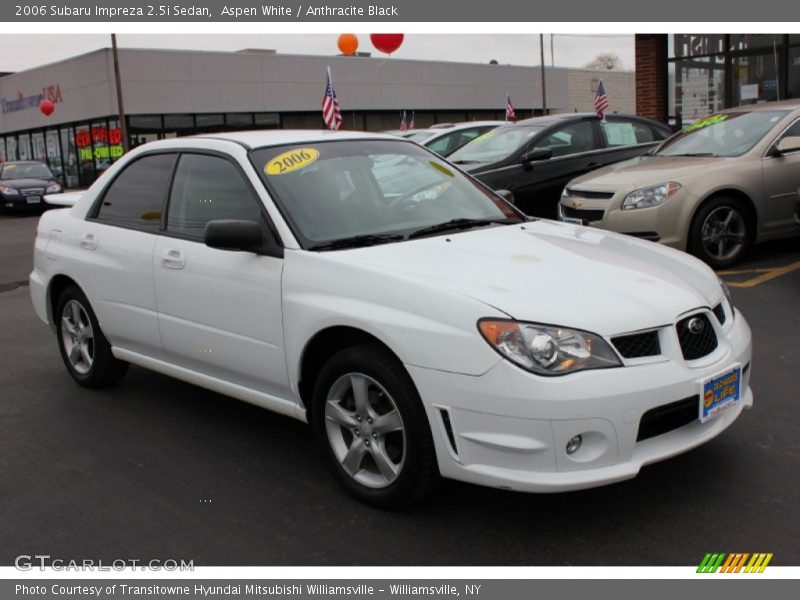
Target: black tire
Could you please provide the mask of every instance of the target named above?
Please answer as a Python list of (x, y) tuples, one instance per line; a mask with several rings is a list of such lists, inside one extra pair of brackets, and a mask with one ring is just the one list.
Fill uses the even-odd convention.
[[(364, 344), (344, 349), (332, 357), (321, 370), (314, 388), (311, 421), (319, 448), (325, 455), (330, 468), (343, 487), (362, 502), (382, 508), (396, 508), (414, 503), (431, 493), (440, 481), (434, 446), (428, 420), (416, 387), (400, 361), (379, 344)], [(346, 440), (338, 436), (350, 434), (350, 445), (365, 443), (369, 447), (369, 439), (377, 434), (367, 432), (366, 416), (358, 427), (366, 430), (359, 434), (325, 416), (329, 395), (333, 387), (349, 380), (351, 375), (360, 376), (372, 381), (366, 389), (372, 408), (395, 407), (402, 420), (402, 432), (382, 434), (357, 464), (365, 466), (354, 475), (349, 474), (336, 454), (337, 445), (329, 434), (329, 426), (333, 431), (332, 435), (338, 439), (340, 453), (346, 446)], [(355, 476), (379, 478), (381, 473), (371, 473), (370, 468), (379, 471), (376, 455), (378, 448), (393, 450), (395, 459), (401, 460), (395, 478), (379, 487), (363, 484)], [(351, 400), (355, 408), (355, 391), (353, 386)], [(353, 416), (357, 418), (358, 409), (354, 408)], [(402, 459), (397, 448), (402, 445)], [(397, 436), (402, 436), (402, 444)]]
[[(63, 290), (57, 301), (54, 317), (60, 354), (69, 373), (79, 385), (89, 388), (100, 388), (112, 385), (121, 379), (127, 371), (128, 363), (117, 359), (113, 356), (110, 344), (103, 334), (95, 314), (88, 300), (81, 290), (71, 284)], [(72, 335), (65, 328), (65, 316), (70, 323), (76, 322), (73, 311), (76, 305), (80, 308), (77, 322), (91, 326), (91, 344), (88, 337), (82, 339), (80, 331)], [(75, 365), (66, 346), (78, 346), (85, 341), (91, 360), (79, 358), (79, 363)], [(84, 340), (78, 344), (75, 340)], [(65, 336), (70, 336), (66, 343)], [(83, 331), (90, 331), (87, 327)]]
[[(744, 203), (737, 199), (721, 196), (712, 199), (701, 206), (692, 220), (689, 232), (689, 251), (715, 269), (726, 268), (738, 262), (746, 253), (752, 240), (753, 224)], [(729, 227), (721, 227), (726, 215), (732, 215)]]

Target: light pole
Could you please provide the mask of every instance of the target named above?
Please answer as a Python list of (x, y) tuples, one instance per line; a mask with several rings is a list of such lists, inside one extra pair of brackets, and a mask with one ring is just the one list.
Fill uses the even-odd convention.
[(118, 110), (118, 118), (119, 118), (123, 152), (126, 153), (129, 149), (129, 141), (125, 114), (124, 109), (122, 89), (119, 65), (118, 52), (116, 38), (116, 34), (112, 33), (111, 36), (115, 79)]
[(541, 81), (542, 105), (542, 111), (543, 115), (547, 115), (546, 86), (545, 67), (544, 46), (544, 42), (543, 35), (544, 34), (540, 33), (540, 47)]

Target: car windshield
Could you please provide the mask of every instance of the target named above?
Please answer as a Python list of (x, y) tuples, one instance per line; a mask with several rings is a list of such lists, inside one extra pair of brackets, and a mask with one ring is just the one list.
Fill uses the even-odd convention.
[(516, 125), (489, 130), (466, 144), (448, 157), (451, 162), (458, 164), (481, 163), (488, 163), (502, 160), (513, 154), (524, 145), (535, 135), (542, 131), (543, 127), (536, 127)]
[(739, 156), (747, 152), (767, 134), (777, 123), (785, 117), (788, 111), (775, 111), (759, 110), (723, 113), (712, 115), (694, 122), (665, 142), (655, 154), (662, 156), (717, 156), (728, 157)]
[(2, 167), (2, 173), (0, 173), (0, 179), (5, 180), (32, 178), (30, 179), (52, 179), (53, 175), (49, 168), (45, 165), (40, 163), (5, 163)]
[(407, 134), (402, 135), (400, 136), (413, 141), (419, 142), (428, 138), (436, 134), (436, 131), (422, 130)]
[(442, 233), (450, 226), (455, 230), (499, 223), (516, 223), (525, 220), (504, 201), (454, 168), (436, 155), (414, 144), (399, 140), (355, 140), (321, 142), (257, 149), (251, 153), (251, 159), (270, 192), (305, 247), (314, 247), (326, 242), (351, 239), (357, 236), (369, 241), (381, 241), (374, 236), (384, 236), (385, 241), (397, 241), (425, 233), (433, 227), (443, 226)]

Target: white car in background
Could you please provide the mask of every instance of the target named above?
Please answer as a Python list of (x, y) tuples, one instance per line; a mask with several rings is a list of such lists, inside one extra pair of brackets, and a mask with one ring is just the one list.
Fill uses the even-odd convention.
[(390, 133), (414, 141), (420, 144), (442, 156), (446, 157), (481, 135), (508, 123), (501, 121), (471, 121), (453, 124), (447, 123), (435, 125), (428, 129), (416, 129)]
[[(635, 477), (642, 466), (688, 450), (723, 432), (754, 399), (749, 386), (752, 334), (711, 269), (687, 254), (624, 236), (551, 221), (528, 220), (500, 197), (435, 154), (409, 141), (376, 134), (272, 130), (166, 140), (140, 146), (116, 162), (71, 208), (46, 212), (38, 226), (29, 291), (37, 314), (53, 328), (67, 372), (81, 385), (94, 388), (118, 382), (130, 362), (310, 423), (332, 471), (345, 488), (365, 502), (387, 507), (413, 502), (432, 490), (439, 476), (512, 490), (554, 492), (586, 488)], [(385, 191), (385, 174), (394, 176), (390, 191)], [(400, 164), (406, 174), (401, 183), (395, 176)]]

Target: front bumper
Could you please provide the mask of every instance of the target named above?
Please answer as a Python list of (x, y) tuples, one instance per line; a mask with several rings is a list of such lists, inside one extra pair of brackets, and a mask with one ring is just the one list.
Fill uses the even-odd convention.
[[(582, 219), (584, 225), (630, 235), (656, 242), (681, 250), (686, 250), (688, 243), (689, 225), (695, 208), (701, 200), (683, 187), (677, 194), (661, 205), (645, 208), (622, 210), (621, 205), (627, 193), (615, 192), (612, 198), (608, 199), (587, 198), (580, 196), (582, 190), (573, 190), (573, 196), (561, 199), (558, 208), (558, 219), (563, 220), (567, 217)], [(582, 213), (590, 218), (581, 218)]]
[[(634, 477), (643, 466), (685, 452), (715, 437), (733, 423), (744, 408), (752, 407), (753, 397), (750, 387), (751, 332), (740, 313), (719, 336), (719, 348), (712, 355), (696, 361), (668, 360), (619, 368), (581, 372), (562, 377), (545, 378), (533, 375), (502, 359), (483, 376), (475, 377), (407, 366), (422, 396), (431, 426), (442, 476), (482, 485), (529, 492), (559, 492), (599, 486)], [(735, 364), (743, 366), (740, 401), (702, 425), (699, 419), (656, 437), (637, 441), (640, 420), (647, 410), (694, 396), (700, 397), (701, 381), (724, 372)], [(567, 441), (579, 434), (584, 438), (581, 448), (571, 456), (566, 453)]]

